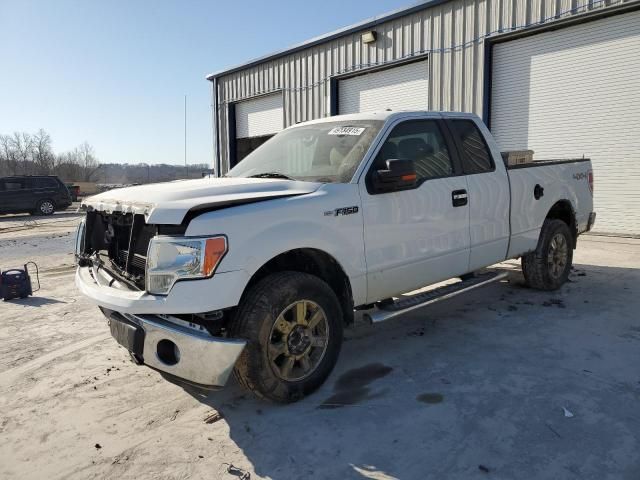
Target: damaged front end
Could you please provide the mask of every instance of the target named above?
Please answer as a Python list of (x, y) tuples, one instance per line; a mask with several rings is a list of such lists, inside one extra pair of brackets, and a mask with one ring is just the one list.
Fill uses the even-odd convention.
[(173, 225), (163, 226), (147, 224), (144, 215), (140, 214), (129, 213), (89, 211), (79, 227), (76, 239), (76, 256), (79, 266), (98, 266), (109, 272), (120, 281), (125, 283), (133, 289), (144, 290), (148, 251), (151, 240), (158, 235), (183, 235), (186, 229), (183, 225)]
[[(207, 286), (215, 288), (232, 278), (238, 278), (238, 273), (219, 274), (219, 278), (213, 279), (213, 272), (226, 251), (206, 250), (213, 256), (218, 255), (216, 263), (205, 257), (205, 250), (210, 239), (184, 237), (186, 228), (181, 225), (147, 225), (144, 215), (135, 213), (103, 212), (94, 210), (88, 212), (77, 230), (75, 251), (78, 267), (76, 283), (81, 292), (94, 300), (108, 319), (111, 333), (118, 343), (127, 349), (134, 360), (189, 383), (208, 388), (216, 388), (224, 385), (245, 345), (245, 340), (227, 338), (228, 309), (222, 308), (203, 312), (187, 313), (194, 303), (192, 295), (205, 298), (202, 294)], [(175, 250), (174, 245), (188, 247), (202, 241), (202, 259), (195, 255), (187, 256), (181, 251), (174, 252), (182, 267), (186, 264), (190, 269), (181, 277), (172, 270), (167, 274), (167, 255)], [(149, 273), (161, 276), (174, 275), (173, 281), (164, 294), (149, 293)], [(210, 282), (189, 282), (191, 289), (174, 288), (177, 280), (201, 278)], [(164, 249), (152, 259), (153, 245), (160, 245)], [(193, 274), (204, 270), (207, 275), (200, 277)], [(185, 287), (186, 283), (179, 282), (178, 287)], [(226, 236), (223, 245), (226, 250)]]

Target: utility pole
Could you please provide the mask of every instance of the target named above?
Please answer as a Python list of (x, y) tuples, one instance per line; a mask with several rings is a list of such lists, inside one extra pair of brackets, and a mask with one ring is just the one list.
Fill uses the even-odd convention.
[(186, 172), (186, 176), (188, 180), (189, 176), (187, 161), (187, 97), (185, 93), (184, 98), (184, 160)]

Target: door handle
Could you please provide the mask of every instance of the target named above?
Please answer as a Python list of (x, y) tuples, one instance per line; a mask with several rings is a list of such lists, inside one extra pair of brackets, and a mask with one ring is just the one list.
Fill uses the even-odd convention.
[(452, 204), (454, 207), (458, 207), (462, 206), (467, 205), (468, 201), (468, 194), (466, 190), (462, 189), (463, 190), (456, 190), (452, 192)]

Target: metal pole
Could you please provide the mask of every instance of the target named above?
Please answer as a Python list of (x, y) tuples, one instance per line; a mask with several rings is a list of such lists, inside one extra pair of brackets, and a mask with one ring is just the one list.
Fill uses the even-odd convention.
[(189, 178), (189, 175), (187, 163), (187, 97), (185, 93), (184, 98), (184, 160), (186, 172), (186, 177)]

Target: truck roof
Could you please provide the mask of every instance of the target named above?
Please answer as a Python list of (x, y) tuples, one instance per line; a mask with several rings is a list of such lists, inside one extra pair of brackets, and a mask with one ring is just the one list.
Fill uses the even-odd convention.
[(374, 120), (385, 121), (394, 117), (409, 117), (416, 114), (431, 116), (438, 118), (445, 116), (449, 118), (478, 118), (475, 114), (463, 112), (447, 112), (437, 111), (415, 110), (379, 110), (375, 111), (340, 115), (322, 118), (299, 123), (291, 126), (291, 127), (336, 121), (351, 121)]

